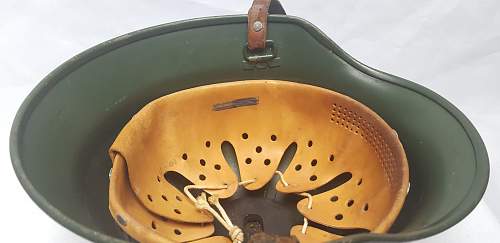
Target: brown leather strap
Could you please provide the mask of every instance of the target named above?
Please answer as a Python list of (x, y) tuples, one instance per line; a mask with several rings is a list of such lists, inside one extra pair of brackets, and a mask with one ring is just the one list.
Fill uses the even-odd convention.
[(248, 49), (252, 50), (265, 48), (267, 36), (267, 20), (269, 8), (271, 0), (254, 0), (252, 6), (248, 12)]

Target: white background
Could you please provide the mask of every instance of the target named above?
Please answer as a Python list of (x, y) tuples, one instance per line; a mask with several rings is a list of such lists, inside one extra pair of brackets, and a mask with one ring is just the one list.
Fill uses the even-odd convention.
[[(351, 55), (367, 65), (417, 82), (437, 92), (449, 100), (465, 113), (478, 129), (489, 151), (491, 170), (490, 183), (485, 196), (476, 209), (464, 220), (444, 233), (418, 242), (495, 242), (494, 233), (500, 231), (500, 182), (498, 178), (500, 171), (500, 99), (498, 95), (500, 88), (500, 0), (473, 1), (457, 0), (422, 0), (418, 1), (400, 0), (355, 1), (351, 0), (281, 0), (288, 14), (304, 18), (316, 25)], [(0, 219), (2, 239), (6, 242), (88, 242), (57, 224), (42, 212), (28, 197), (18, 182), (10, 163), (8, 148), (8, 139), (11, 125), (16, 111), (30, 90), (48, 73), (70, 57), (101, 42), (125, 33), (154, 25), (190, 18), (207, 16), (246, 13), (252, 0), (162, 0), (137, 1), (127, 0), (89, 0), (85, 1), (43, 0), (3, 0), (0, 5), (0, 182), (2, 197), (0, 204)]]

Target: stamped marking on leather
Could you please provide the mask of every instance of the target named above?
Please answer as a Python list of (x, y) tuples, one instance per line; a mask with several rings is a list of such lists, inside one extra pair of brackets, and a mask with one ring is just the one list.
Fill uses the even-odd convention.
[(259, 101), (258, 97), (247, 97), (249, 98), (234, 99), (236, 100), (229, 101), (227, 102), (214, 104), (212, 108), (214, 111), (218, 111), (230, 109), (239, 107), (246, 106), (258, 105)]

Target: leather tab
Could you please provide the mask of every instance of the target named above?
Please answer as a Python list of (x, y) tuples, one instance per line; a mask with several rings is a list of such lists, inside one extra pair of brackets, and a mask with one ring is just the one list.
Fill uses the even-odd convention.
[(248, 49), (252, 50), (261, 49), (265, 48), (266, 44), (267, 34), (267, 20), (269, 8), (271, 0), (254, 0), (252, 6), (248, 12)]

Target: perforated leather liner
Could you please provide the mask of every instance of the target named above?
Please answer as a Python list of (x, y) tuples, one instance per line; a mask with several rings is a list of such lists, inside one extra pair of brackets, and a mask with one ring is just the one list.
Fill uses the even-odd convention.
[[(322, 88), (285, 81), (265, 80), (248, 80), (199, 87), (181, 91), (154, 100), (135, 115), (119, 134), (109, 152), (114, 162), (110, 190), (110, 209), (115, 219), (126, 232), (141, 242), (157, 242), (159, 238), (175, 241), (187, 241), (209, 237), (213, 232), (213, 216), (202, 210), (197, 209), (181, 190), (165, 179), (165, 173), (177, 172), (195, 185), (227, 185), (227, 189), (205, 190), (208, 194), (217, 195), (223, 201), (235, 194), (241, 181), (253, 181), (242, 186), (247, 190), (259, 190), (268, 184), (280, 167), (287, 185), (276, 179), (275, 189), (282, 193), (311, 192), (312, 196), (312, 208), (307, 208), (309, 198), (299, 200), (297, 210), (308, 219), (323, 226), (339, 229), (353, 229), (360, 228), (379, 233), (387, 231), (402, 207), (408, 189), (408, 165), (404, 151), (395, 131), (376, 114), (364, 105), (344, 95)], [(306, 235), (301, 233), (301, 226), (294, 226), (289, 232), (303, 242), (310, 240), (329, 240), (341, 237), (309, 225)], [(234, 171), (222, 153), (220, 145), (225, 142), (231, 144), (236, 154), (238, 171)], [(319, 190), (339, 175), (348, 172), (352, 177), (342, 185), (314, 194), (315, 190)], [(287, 148), (295, 142), (297, 149), (288, 165), (278, 167)]]

